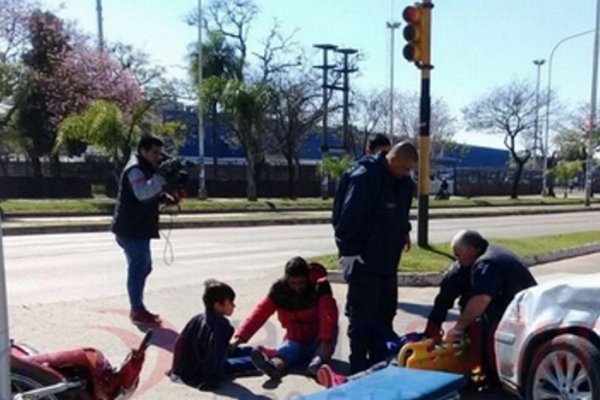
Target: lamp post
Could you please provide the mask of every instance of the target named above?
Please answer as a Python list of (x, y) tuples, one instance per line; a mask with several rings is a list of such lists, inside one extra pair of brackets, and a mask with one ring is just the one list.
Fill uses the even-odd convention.
[(202, 53), (202, 1), (198, 0), (198, 148), (199, 152), (198, 159), (199, 175), (198, 198), (204, 201), (207, 197), (207, 193), (205, 183), (204, 142), (204, 128), (203, 123), (202, 100), (201, 90), (203, 82)]
[(590, 206), (592, 188), (593, 142), (593, 133), (596, 126), (596, 106), (597, 98), (596, 94), (597, 90), (598, 62), (598, 58), (600, 42), (600, 0), (597, 0), (596, 21), (595, 37), (594, 41), (593, 60), (592, 78), (591, 99), (591, 105), (587, 149), (586, 171), (585, 194), (585, 206)]
[(390, 40), (390, 94), (389, 103), (390, 101), (389, 130), (389, 135), (391, 141), (394, 134), (394, 73), (395, 51), (395, 30), (399, 28), (401, 24), (400, 22), (389, 21), (386, 25), (390, 30), (391, 35)]
[(100, 52), (103, 52), (104, 48), (103, 26), (102, 7), (102, 0), (96, 0), (96, 12), (97, 16), (98, 38), (98, 47)]
[(542, 195), (548, 195), (547, 180), (546, 176), (547, 174), (548, 148), (549, 134), (549, 125), (550, 105), (552, 97), (551, 92), (552, 72), (552, 68), (554, 55), (559, 46), (565, 42), (594, 32), (596, 30), (589, 30), (568, 36), (560, 40), (553, 48), (548, 58), (548, 65), (547, 96), (547, 102), (546, 106), (544, 148), (543, 175), (543, 186)]
[(2, 217), (0, 215), (0, 399), (11, 399), (10, 376), (10, 360), (9, 356), (10, 352), (10, 344), (8, 328), (8, 310), (7, 303), (6, 280), (6, 275), (4, 265), (1, 221)]
[(539, 133), (539, 94), (540, 88), (541, 66), (545, 63), (544, 59), (533, 60), (533, 62), (537, 67), (536, 95), (536, 110), (535, 125), (534, 140), (533, 149), (534, 163), (536, 167), (539, 167), (539, 158), (537, 154)]

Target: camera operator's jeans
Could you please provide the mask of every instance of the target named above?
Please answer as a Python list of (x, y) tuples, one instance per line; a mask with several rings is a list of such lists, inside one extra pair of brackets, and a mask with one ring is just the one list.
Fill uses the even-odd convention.
[(128, 265), (127, 289), (130, 303), (131, 311), (137, 312), (145, 310), (143, 299), (143, 295), (146, 279), (152, 270), (152, 264), (150, 246), (150, 239), (137, 239), (127, 238), (120, 236), (116, 236), (116, 240), (120, 247), (124, 250)]

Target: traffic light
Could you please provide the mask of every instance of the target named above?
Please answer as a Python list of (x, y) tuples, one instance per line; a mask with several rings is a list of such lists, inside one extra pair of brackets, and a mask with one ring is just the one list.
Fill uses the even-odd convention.
[(409, 61), (414, 62), (419, 66), (424, 63), (428, 63), (428, 59), (429, 33), (429, 17), (428, 13), (429, 9), (425, 7), (422, 3), (416, 3), (412, 6), (407, 6), (404, 10), (402, 15), (407, 24), (403, 31), (403, 35), (407, 42), (403, 50), (404, 57)]

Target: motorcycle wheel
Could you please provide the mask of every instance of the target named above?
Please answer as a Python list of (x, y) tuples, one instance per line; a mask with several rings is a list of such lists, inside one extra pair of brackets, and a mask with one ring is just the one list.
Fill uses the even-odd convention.
[[(37, 374), (33, 371), (26, 371), (18, 369), (11, 369), (10, 381), (11, 389), (11, 398), (18, 394), (29, 391), (29, 390), (38, 389), (58, 383), (55, 381), (51, 381), (45, 376), (41, 374)], [(62, 393), (58, 394), (50, 395), (39, 398), (39, 400), (70, 400), (72, 397), (66, 394)]]

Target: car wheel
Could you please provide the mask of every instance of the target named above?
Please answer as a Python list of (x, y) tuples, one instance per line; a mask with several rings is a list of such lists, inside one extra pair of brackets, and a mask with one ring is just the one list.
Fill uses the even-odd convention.
[(563, 334), (545, 343), (538, 349), (528, 370), (526, 378), (526, 399), (531, 400), (551, 399), (562, 400), (574, 400), (579, 399), (600, 400), (600, 350), (586, 339), (572, 334)]

